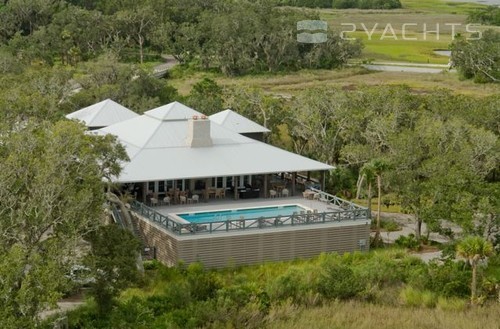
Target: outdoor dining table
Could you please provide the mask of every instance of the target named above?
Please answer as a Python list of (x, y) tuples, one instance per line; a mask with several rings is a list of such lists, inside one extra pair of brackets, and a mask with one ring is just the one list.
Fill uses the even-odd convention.
[(313, 199), (315, 194), (316, 194), (316, 192), (310, 191), (306, 191), (305, 190), (304, 195), (307, 199)]

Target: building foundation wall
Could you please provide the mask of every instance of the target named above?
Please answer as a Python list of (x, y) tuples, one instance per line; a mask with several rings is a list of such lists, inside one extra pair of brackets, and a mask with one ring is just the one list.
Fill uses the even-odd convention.
[(296, 226), (290, 229), (262, 229), (251, 232), (246, 232), (211, 234), (202, 234), (177, 236), (142, 217), (135, 215), (134, 217), (138, 227), (147, 245), (156, 249), (156, 258), (167, 266), (173, 266), (181, 262), (188, 264), (199, 261), (203, 263), (207, 268), (220, 268), (231, 266), (257, 264), (269, 261), (280, 261), (314, 257), (323, 252), (335, 252), (342, 253), (362, 250), (367, 251), (369, 247), (370, 226), (367, 221), (354, 222), (350, 225), (345, 223), (338, 226), (326, 226), (321, 224), (308, 226)]

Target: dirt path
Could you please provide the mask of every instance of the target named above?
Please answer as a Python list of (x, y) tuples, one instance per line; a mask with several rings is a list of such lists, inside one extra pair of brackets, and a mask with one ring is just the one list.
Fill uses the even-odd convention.
[[(401, 226), (401, 230), (392, 232), (381, 232), (381, 236), (384, 242), (388, 244), (392, 244), (401, 236), (407, 236), (410, 234), (416, 234), (416, 224), (413, 215), (408, 214), (394, 213), (381, 212), (381, 219), (389, 219), (395, 221)], [(433, 259), (441, 257), (441, 251), (431, 250), (413, 254), (423, 260), (423, 261), (428, 262)], [(429, 233), (429, 239), (441, 243), (446, 243), (450, 241), (448, 237), (440, 235), (436, 233)], [(451, 228), (454, 233), (460, 233), (461, 229), (456, 225), (446, 222), (442, 225)], [(422, 225), (422, 234), (427, 234), (427, 228), (424, 222)], [(376, 214), (372, 213), (372, 218), (376, 218)]]
[(74, 296), (73, 296), (60, 300), (57, 304), (58, 308), (44, 311), (40, 314), (40, 318), (44, 319), (53, 315), (58, 314), (62, 314), (66, 312), (74, 309), (84, 304), (85, 303), (83, 294), (78, 294)]

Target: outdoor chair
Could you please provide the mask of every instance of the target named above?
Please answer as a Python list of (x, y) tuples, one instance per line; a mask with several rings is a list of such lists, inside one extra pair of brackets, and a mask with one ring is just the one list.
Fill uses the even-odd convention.
[(283, 189), (281, 193), (282, 197), (288, 197), (289, 195), (289, 190), (285, 188), (286, 189)]
[(270, 191), (269, 189), (269, 194), (270, 198), (275, 198), (277, 196), (277, 192), (276, 191), (271, 189)]
[(216, 194), (216, 198), (224, 198), (225, 196), (225, 189), (217, 189)]
[(319, 212), (318, 213), (318, 209), (313, 209), (313, 221), (321, 221), (321, 216)]
[(195, 194), (193, 195), (192, 196), (192, 200), (194, 204), (194, 202), (198, 203), (199, 201), (199, 195)]
[(157, 206), (158, 204), (158, 199), (152, 197), (151, 196), (150, 201), (151, 206)]
[(186, 204), (187, 202), (187, 197), (185, 196), (181, 196), (179, 197), (180, 203), (181, 204)]
[(168, 205), (172, 204), (171, 203), (171, 201), (170, 197), (167, 196), (163, 198), (163, 204)]

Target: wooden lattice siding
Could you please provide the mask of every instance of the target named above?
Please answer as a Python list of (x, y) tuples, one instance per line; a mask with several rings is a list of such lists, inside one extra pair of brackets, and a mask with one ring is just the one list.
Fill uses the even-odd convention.
[(156, 258), (166, 265), (169, 266), (173, 266), (177, 264), (179, 260), (178, 257), (178, 244), (176, 239), (165, 232), (165, 230), (158, 226), (134, 214), (132, 217), (141, 233), (141, 236), (146, 246), (153, 247), (155, 248)]
[(354, 222), (336, 226), (323, 224), (312, 227), (296, 227), (292, 229), (273, 229), (259, 230), (237, 234), (228, 233), (186, 236), (176, 236), (148, 221), (139, 217), (138, 226), (143, 234), (148, 245), (156, 248), (156, 258), (170, 267), (181, 261), (187, 264), (200, 260), (207, 268), (219, 268), (232, 265), (255, 264), (270, 261), (290, 260), (298, 258), (307, 258), (315, 256), (323, 252), (337, 252), (342, 253), (360, 250), (360, 240), (365, 240), (364, 250), (368, 249), (370, 226), (367, 221)]

